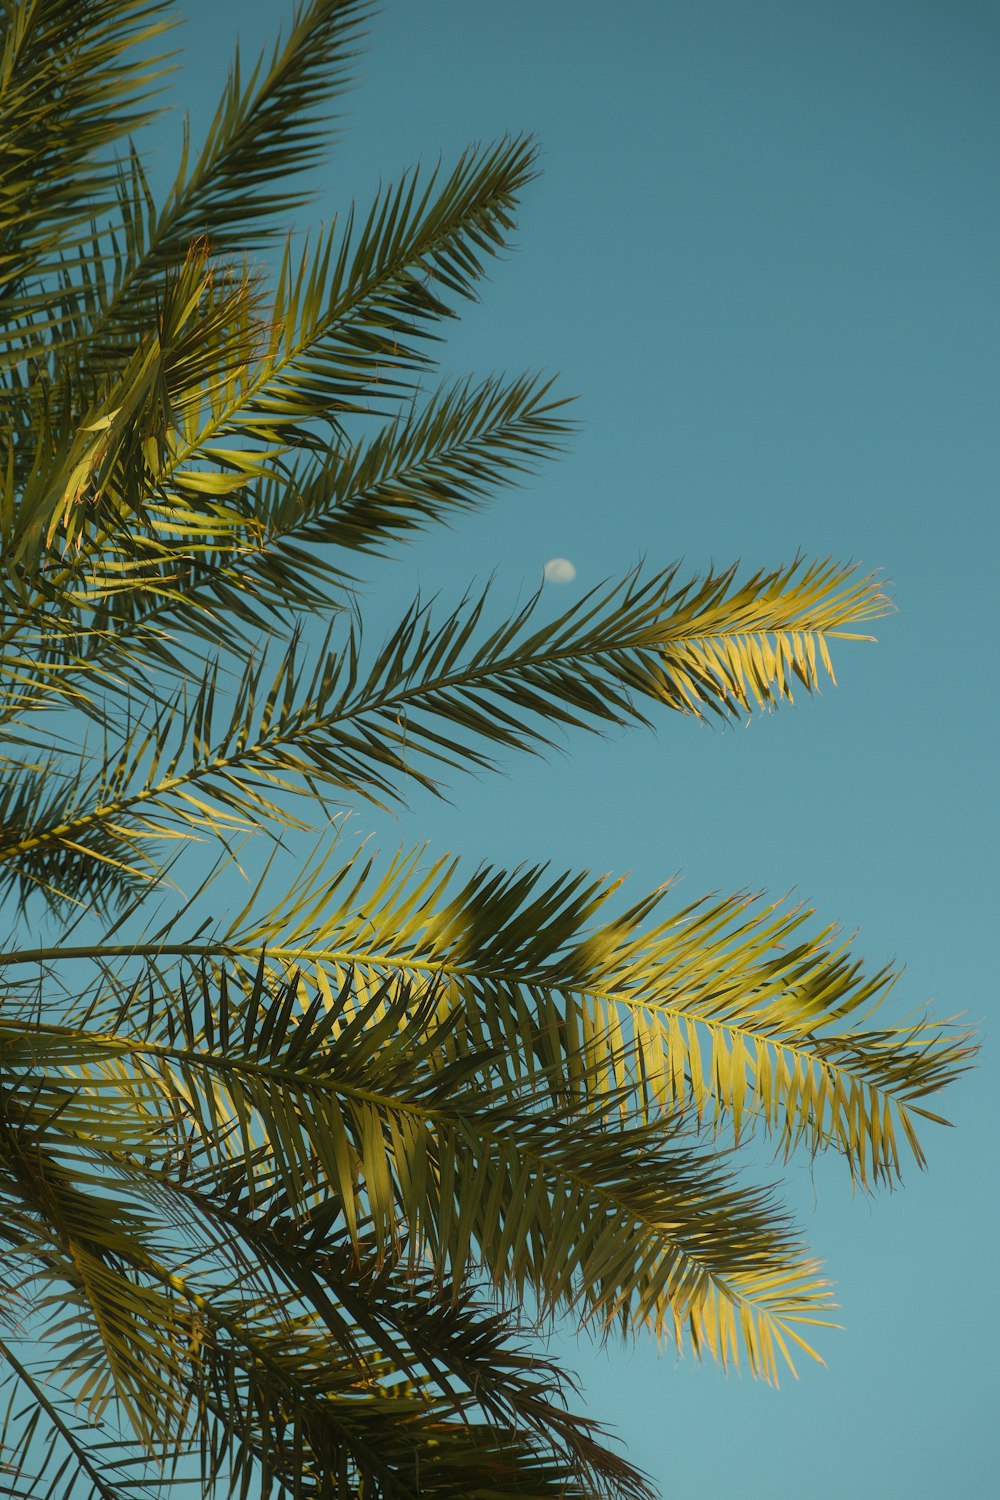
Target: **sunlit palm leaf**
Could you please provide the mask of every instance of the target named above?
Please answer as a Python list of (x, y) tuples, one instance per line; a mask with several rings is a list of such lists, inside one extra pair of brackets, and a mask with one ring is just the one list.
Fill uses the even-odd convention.
[[(758, 1125), (776, 1133), (786, 1153), (796, 1146), (838, 1149), (861, 1181), (893, 1178), (902, 1170), (899, 1132), (922, 1163), (914, 1119), (937, 1117), (925, 1102), (967, 1065), (968, 1049), (962, 1034), (921, 1019), (895, 1027), (872, 1023), (894, 977), (888, 968), (869, 975), (829, 929), (810, 930), (810, 912), (738, 897), (701, 903), (655, 922), (665, 892), (654, 892), (602, 923), (594, 920), (617, 886), (578, 875), (553, 879), (540, 869), (511, 875), (485, 869), (461, 885), (449, 860), (423, 868), (412, 858), (392, 863), (381, 876), (355, 865), (310, 872), (263, 921), (249, 908), (207, 941), (178, 941), (172, 933), (146, 952), (167, 964), (171, 954), (237, 959), (255, 966), (264, 945), (273, 964), (308, 973), (330, 1004), (348, 972), (357, 974), (362, 995), (396, 975), (421, 985), (432, 978), (480, 1046), (499, 1049), (513, 1075), (533, 1080), (535, 1066), (562, 1099), (580, 1096), (579, 1078), (602, 1077), (610, 1088), (634, 1088), (635, 1107), (663, 1116), (687, 1107), (739, 1136)], [(125, 957), (132, 949), (108, 945), (65, 952)], [(3, 962), (36, 960), (30, 949)]]
[[(381, 1251), (363, 1275), (347, 1245), (339, 1255), (327, 1227), (319, 1242), (307, 1230), (311, 1211), (283, 1191), (279, 1204), (267, 1188), (257, 1205), (235, 1203), (215, 1160), (221, 1136), (217, 1126), (179, 1162), (171, 1149), (152, 1171), (129, 1158), (120, 1125), (129, 1121), (128, 1108), (115, 1109), (114, 1086), (123, 1106), (148, 1096), (153, 1076), (129, 1039), (127, 1007), (118, 1014), (117, 1038), (49, 1028), (22, 1034), (11, 1063), (32, 1055), (36, 1073), (64, 1102), (49, 1148), (71, 1147), (86, 1120), (90, 1157), (106, 1169), (98, 1179), (78, 1161), (71, 1176), (35, 1156), (21, 1171), (18, 1188), (34, 1207), (40, 1192), (59, 1192), (60, 1242), (70, 1259), (55, 1259), (35, 1232), (20, 1247), (47, 1262), (47, 1276), (71, 1287), (69, 1321), (51, 1323), (48, 1336), (71, 1344), (71, 1371), (91, 1375), (86, 1388), (92, 1419), (100, 1421), (109, 1390), (99, 1377), (109, 1355), (120, 1396), (166, 1422), (157, 1370), (172, 1351), (164, 1341), (137, 1364), (131, 1358), (140, 1303), (158, 1310), (162, 1332), (186, 1309), (185, 1337), (173, 1350), (171, 1377), (191, 1421), (209, 1422), (214, 1463), (229, 1457), (240, 1475), (252, 1461), (279, 1473), (292, 1494), (345, 1493), (350, 1474), (368, 1473), (385, 1494), (409, 1493), (407, 1474), (430, 1431), (436, 1446), (459, 1443), (449, 1464), (477, 1465), (480, 1449), (501, 1442), (518, 1472), (559, 1472), (566, 1481), (576, 1470), (593, 1469), (623, 1494), (641, 1492), (636, 1474), (596, 1444), (585, 1422), (572, 1429), (542, 1393), (536, 1364), (505, 1349), (508, 1321), (477, 1315), (469, 1302), (402, 1262), (393, 1284)], [(283, 1035), (291, 1015), (285, 994), (269, 1009), (233, 1018), (288, 1073), (294, 1056), (313, 1083), (328, 1059), (315, 1059), (299, 1028)], [(197, 1278), (172, 1273), (160, 1262), (155, 1224), (173, 1199), (171, 1222), (187, 1241), (184, 1260), (201, 1264)], [(465, 1405), (450, 1382), (457, 1378), (500, 1418), (470, 1441), (465, 1423), (449, 1424)], [(144, 1199), (146, 1223), (141, 1233), (125, 1207), (92, 1190), (110, 1171)], [(537, 1458), (507, 1423), (529, 1421), (543, 1445)], [(280, 1207), (300, 1220), (301, 1236), (289, 1240), (274, 1215)], [(379, 1321), (396, 1331), (394, 1346), (370, 1338)], [(36, 1087), (29, 1104), (35, 1115), (49, 1106)], [(80, 1312), (96, 1314), (95, 1335), (88, 1335)], [(424, 1375), (407, 1369), (414, 1360), (441, 1388), (434, 1393)], [(330, 1300), (331, 1292), (352, 1311), (348, 1323)], [(293, 1310), (304, 1296), (314, 1307), (307, 1318)], [(234, 1231), (245, 1241), (245, 1253), (233, 1257)], [(191, 1433), (183, 1427), (174, 1441), (190, 1449)], [(177, 1018), (185, 1035), (195, 1013)], [(489, 1357), (489, 1368), (477, 1373), (475, 1360)], [(413, 1353), (398, 1348), (404, 1330)], [(318, 1037), (332, 1029), (324, 1013)]]
[(235, 826), (294, 826), (294, 816), (280, 799), (298, 791), (364, 795), (376, 801), (400, 799), (399, 781), (408, 778), (434, 789), (436, 768), (485, 768), (494, 763), (479, 743), (524, 750), (550, 746), (553, 727), (595, 728), (604, 723), (647, 722), (644, 699), (702, 717), (722, 717), (791, 698), (793, 678), (810, 691), (818, 688), (830, 638), (856, 638), (856, 627), (882, 608), (882, 598), (871, 581), (831, 566), (795, 567), (734, 584), (734, 571), (677, 587), (676, 570), (591, 595), (550, 624), (528, 629), (538, 599), (480, 640), (483, 598), (435, 626), (422, 608), (412, 610), (367, 670), (361, 667), (358, 640), (321, 654), (309, 677), (300, 667), (295, 643), (285, 649), (273, 679), (266, 681), (263, 664), (245, 667), (221, 735), (216, 727), (216, 672), (207, 675), (190, 704), (158, 714), (151, 759), (132, 754), (132, 740), (148, 745), (151, 733), (135, 730), (100, 790), (79, 799), (80, 813), (0, 837), (0, 865), (71, 846), (83, 859), (104, 825), (135, 848), (177, 832), (221, 834)]
[[(571, 1307), (601, 1328), (647, 1324), (719, 1350), (720, 1357), (735, 1360), (742, 1340), (752, 1369), (774, 1377), (774, 1342), (796, 1322), (820, 1322), (828, 1294), (764, 1194), (741, 1188), (678, 1136), (679, 1124), (633, 1122), (621, 1110), (625, 1096), (595, 1093), (569, 1114), (509, 1075), (493, 1050), (481, 1055), (465, 1045), (445, 1056), (460, 1015), (437, 1021), (437, 996), (421, 1000), (406, 988), (383, 986), (357, 1010), (348, 985), (333, 1004), (300, 1012), (295, 982), (269, 996), (261, 967), (246, 997), (232, 999), (223, 980), (217, 998), (207, 988), (174, 1015), (135, 990), (117, 1010), (114, 1034), (36, 1028), (9, 1043), (13, 1065), (23, 1053), (78, 1080), (98, 1122), (107, 1092), (128, 1099), (139, 1075), (143, 1097), (156, 1079), (173, 1117), (192, 1121), (194, 1161), (222, 1137), (229, 1143), (224, 1161), (241, 1151), (251, 1194), (260, 1141), (266, 1140), (289, 1211), (301, 1214), (318, 1193), (334, 1199), (355, 1237), (369, 1212), (380, 1254), (390, 1253), (402, 1233), (427, 1252), (439, 1273), (462, 1280), (482, 1262), (500, 1288), (534, 1300), (545, 1314)], [(146, 1023), (138, 1036), (127, 1026), (132, 1008)], [(740, 1309), (727, 1323), (726, 1305)]]
[[(27, 350), (47, 352), (46, 300), (36, 278), (59, 268), (60, 257), (88, 238), (88, 227), (96, 214), (114, 205), (117, 172), (111, 148), (151, 117), (148, 105), (153, 86), (162, 74), (162, 58), (151, 58), (133, 50), (159, 38), (167, 28), (165, 0), (36, 0), (31, 4), (5, 4), (0, 40), (0, 130), (4, 143), (3, 192), (0, 231), (0, 369)], [(33, 338), (30, 327), (41, 317), (39, 336)]]

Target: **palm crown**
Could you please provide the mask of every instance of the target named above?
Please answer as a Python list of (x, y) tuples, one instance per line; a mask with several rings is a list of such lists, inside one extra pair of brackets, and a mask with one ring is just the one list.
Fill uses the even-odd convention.
[[(0, 1015), (0, 1227), (4, 1236), (2, 1353), (11, 1390), (1, 1453), (7, 1493), (118, 1499), (167, 1487), (298, 1496), (640, 1496), (647, 1482), (564, 1404), (565, 1378), (521, 1339), (536, 1323), (564, 1314), (602, 1334), (646, 1328), (770, 1379), (830, 1316), (829, 1289), (778, 1203), (736, 1176), (731, 1148), (754, 1129), (772, 1133), (782, 1152), (834, 1150), (861, 1185), (891, 1182), (968, 1049), (947, 1028), (873, 1018), (894, 976), (871, 973), (807, 912), (735, 896), (675, 910), (665, 889), (624, 904), (615, 882), (539, 868), (463, 870), (451, 860), (348, 858), (322, 839), (289, 888), (266, 868), (240, 912), (217, 922), (204, 891), (249, 830), (281, 838), (324, 826), (328, 803), (392, 803), (509, 749), (545, 750), (554, 732), (644, 720), (665, 708), (709, 720), (770, 708), (832, 675), (829, 641), (858, 638), (885, 604), (875, 581), (829, 561), (740, 576), (639, 571), (548, 619), (531, 603), (499, 618), (485, 595), (449, 611), (416, 601), (381, 646), (363, 636), (352, 553), (381, 553), (531, 473), (567, 436), (563, 402), (533, 377), (429, 386), (439, 335), (506, 241), (535, 156), (522, 138), (470, 151), (452, 168), (412, 174), (298, 249), (284, 233), (304, 197), (289, 176), (315, 163), (369, 9), (353, 0), (311, 0), (249, 75), (236, 64), (201, 151), (188, 146), (165, 202), (155, 201), (131, 136), (152, 117), (170, 6), (150, 0), (5, 0), (0, 25), (0, 424), (3, 526), (0, 877), (9, 912)], [(192, 886), (187, 847), (209, 841), (220, 861)], [(284, 246), (268, 277), (244, 257)]]

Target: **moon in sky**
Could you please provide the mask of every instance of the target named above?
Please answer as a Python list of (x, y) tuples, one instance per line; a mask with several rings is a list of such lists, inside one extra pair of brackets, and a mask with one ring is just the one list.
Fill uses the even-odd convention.
[(562, 557), (556, 557), (547, 561), (544, 566), (543, 573), (544, 581), (550, 583), (568, 583), (576, 579), (576, 569), (572, 562)]

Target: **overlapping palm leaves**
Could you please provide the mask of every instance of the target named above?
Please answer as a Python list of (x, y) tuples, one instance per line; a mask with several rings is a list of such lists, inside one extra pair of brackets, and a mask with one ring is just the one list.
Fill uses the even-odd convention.
[(349, 859), (334, 838), (276, 892), (280, 859), (231, 919), (212, 917), (210, 878), (189, 884), (188, 846), (215, 842), (223, 864), (251, 831), (295, 838), (359, 798), (387, 804), (514, 750), (543, 750), (565, 731), (647, 720), (666, 708), (709, 720), (770, 708), (832, 675), (829, 642), (858, 636), (885, 605), (875, 582), (830, 562), (683, 580), (676, 568), (637, 573), (549, 619), (534, 600), (510, 614), (487, 596), (412, 606), (382, 645), (367, 639), (355, 595), (357, 557), (460, 514), (537, 467), (567, 436), (561, 401), (534, 376), (430, 385), (440, 329), (507, 241), (535, 154), (523, 139), (471, 151), (452, 169), (410, 176), (306, 245), (286, 242), (271, 278), (238, 257), (269, 246), (305, 200), (290, 174), (314, 163), (368, 14), (352, 0), (311, 0), (246, 82), (236, 68), (201, 152), (189, 150), (161, 206), (127, 137), (147, 118), (167, 6), (135, 0), (5, 0), (0, 27), (2, 529), (0, 875), (11, 931), (0, 957), (0, 1225), (5, 1241), (2, 1344), (9, 1385), (0, 1493), (118, 1499), (191, 1486), (197, 1493), (446, 1497), (642, 1495), (646, 1482), (561, 1400), (565, 1381), (524, 1340), (535, 1324), (566, 1313), (602, 1336), (645, 1328), (771, 1378), (830, 1316), (829, 1288), (772, 1197), (737, 1177), (731, 1148), (753, 1129), (772, 1133), (780, 1152), (833, 1150), (862, 1185), (893, 1181), (966, 1051), (947, 1028), (872, 1019), (893, 975), (871, 974), (809, 913), (734, 896), (673, 911), (669, 889), (623, 904), (615, 884), (541, 869), (460, 872), (452, 861)]

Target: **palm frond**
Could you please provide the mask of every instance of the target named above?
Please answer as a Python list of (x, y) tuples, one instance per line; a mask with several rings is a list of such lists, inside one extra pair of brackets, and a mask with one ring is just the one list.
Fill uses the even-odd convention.
[(295, 1211), (279, 1182), (255, 1183), (253, 1207), (240, 1168), (232, 1162), (205, 1161), (181, 1182), (163, 1180), (162, 1191), (177, 1200), (180, 1214), (199, 1216), (213, 1226), (219, 1250), (233, 1253), (234, 1275), (256, 1286), (264, 1273), (297, 1292), (321, 1319), (326, 1334), (362, 1368), (370, 1353), (396, 1368), (409, 1382), (433, 1386), (442, 1416), (461, 1419), (467, 1412), (469, 1397), (498, 1429), (527, 1432), (564, 1457), (595, 1486), (638, 1497), (647, 1491), (633, 1468), (603, 1446), (598, 1425), (566, 1409), (567, 1378), (536, 1351), (520, 1347), (523, 1328), (513, 1312), (496, 1310), (471, 1283), (446, 1285), (438, 1275), (415, 1265), (412, 1246), (403, 1241), (389, 1256), (363, 1231), (360, 1244), (350, 1237), (334, 1201), (321, 1199), (308, 1210)]
[(305, 176), (329, 151), (336, 115), (331, 107), (349, 87), (366, 23), (372, 13), (371, 0), (306, 0), (298, 6), (268, 54), (263, 52), (244, 81), (238, 50), (201, 151), (188, 167), (188, 147), (139, 274), (147, 277), (178, 262), (191, 242), (208, 237), (218, 255), (261, 248), (285, 234), (290, 215), (312, 197), (310, 190), (290, 190), (291, 179)]
[(106, 1185), (78, 1163), (74, 1172), (41, 1148), (25, 1151), (24, 1129), (16, 1130), (7, 1117), (2, 1124), (4, 1159), (4, 1207), (17, 1223), (20, 1209), (27, 1211), (23, 1238), (8, 1266), (12, 1269), (29, 1254), (33, 1264), (32, 1317), (42, 1320), (46, 1339), (57, 1355), (52, 1374), (69, 1385), (91, 1419), (99, 1421), (112, 1404), (120, 1410), (140, 1445), (169, 1445), (183, 1433), (189, 1396), (176, 1385), (175, 1372), (191, 1341), (191, 1319), (147, 1277), (129, 1275), (121, 1260), (143, 1267), (149, 1258), (142, 1247), (143, 1231), (137, 1215), (95, 1184)]
[(117, 173), (112, 147), (151, 118), (149, 99), (163, 71), (164, 57), (143, 57), (139, 49), (162, 36), (168, 26), (166, 0), (36, 0), (32, 5), (6, 4), (0, 24), (0, 135), (4, 140), (2, 208), (0, 212), (0, 341), (9, 348), (34, 344), (29, 325), (47, 305), (38, 280), (58, 267), (61, 257), (88, 239), (91, 220), (114, 204)]
[[(104, 956), (109, 963), (136, 957), (168, 966), (174, 957), (256, 967), (263, 949), (278, 975), (300, 972), (329, 1006), (351, 973), (365, 998), (394, 977), (437, 985), (444, 1014), (461, 1015), (471, 1046), (495, 1050), (514, 1079), (545, 1084), (560, 1107), (578, 1106), (592, 1094), (592, 1078), (632, 1091), (633, 1106), (652, 1119), (691, 1109), (716, 1132), (726, 1129), (738, 1140), (759, 1127), (775, 1135), (784, 1156), (798, 1147), (839, 1152), (862, 1184), (898, 1178), (903, 1170), (902, 1142), (922, 1165), (916, 1122), (940, 1118), (926, 1103), (967, 1066), (972, 1051), (960, 1030), (921, 1018), (892, 1026), (874, 1022), (895, 980), (888, 967), (869, 974), (831, 928), (811, 929), (811, 912), (741, 896), (697, 903), (652, 921), (666, 894), (652, 891), (615, 916), (594, 922), (618, 884), (570, 874), (554, 879), (541, 869), (508, 873), (485, 869), (459, 884), (452, 860), (423, 868), (415, 855), (392, 862), (380, 876), (372, 865), (307, 871), (282, 903), (259, 916), (252, 900), (223, 930), (184, 942), (167, 930), (153, 943), (66, 948), (65, 959)], [(0, 955), (0, 966), (39, 962), (40, 949)]]
[[(42, 1064), (78, 1069), (73, 1053), (102, 1057), (101, 1083), (91, 1063), (83, 1092), (99, 1100), (103, 1086), (127, 1095), (132, 1074), (158, 1080), (170, 1113), (192, 1120), (196, 1164), (201, 1141), (212, 1154), (221, 1135), (229, 1163), (241, 1156), (250, 1198), (261, 1139), (292, 1211), (301, 1212), (319, 1192), (335, 1201), (356, 1242), (363, 1219), (370, 1218), (379, 1254), (392, 1253), (402, 1232), (429, 1255), (436, 1269), (461, 1283), (478, 1264), (521, 1302), (530, 1294), (546, 1316), (567, 1307), (598, 1327), (651, 1325), (682, 1340), (685, 1324), (695, 1345), (716, 1345), (723, 1360), (738, 1358), (738, 1327), (752, 1368), (771, 1379), (776, 1375), (774, 1352), (794, 1324), (820, 1322), (828, 1293), (765, 1194), (742, 1188), (681, 1136), (683, 1121), (633, 1121), (625, 1094), (592, 1088), (581, 1111), (545, 1103), (545, 1094), (496, 1064), (497, 1048), (448, 1047), (461, 1017), (454, 1012), (438, 1020), (438, 997), (386, 982), (358, 1008), (349, 982), (328, 1007), (321, 998), (302, 1012), (295, 980), (269, 994), (261, 964), (248, 990), (236, 1000), (222, 976), (217, 993), (204, 980), (198, 997), (181, 988), (178, 1011), (133, 992), (117, 1010), (114, 1036), (34, 1027), (24, 1040), (10, 1042), (14, 1062), (25, 1048)], [(131, 1010), (146, 1018), (138, 1035), (128, 1025)]]
[[(69, 639), (72, 659), (88, 656), (80, 640), (105, 647), (136, 604), (178, 610), (208, 633), (211, 602), (231, 601), (240, 579), (239, 554), (264, 554), (270, 539), (254, 498), (262, 483), (277, 477), (282, 456), (308, 439), (307, 426), (319, 418), (338, 429), (343, 412), (372, 408), (364, 383), (395, 390), (389, 371), (428, 363), (407, 340), (451, 311), (438, 292), (471, 297), (487, 256), (504, 245), (518, 192), (534, 171), (531, 147), (521, 140), (466, 155), (444, 182), (408, 180), (379, 200), (361, 231), (328, 236), (315, 258), (295, 267), (287, 256), (271, 311), (263, 322), (247, 277), (215, 291), (207, 243), (171, 271), (176, 288), (161, 307), (161, 290), (143, 322), (160, 330), (138, 348), (125, 346), (102, 365), (102, 397), (80, 409), (72, 388), (88, 379), (74, 368), (54, 376), (37, 369), (18, 399), (37, 408), (29, 430), (8, 435), (4, 546), (23, 578), (0, 641), (10, 645), (26, 630), (37, 654), (39, 611), (56, 595), (64, 608), (54, 619), (44, 614), (49, 632)], [(448, 440), (446, 428), (458, 433), (458, 451), (412, 473), (415, 509), (427, 515), (429, 498), (457, 471), (466, 502), (501, 465), (516, 473), (525, 450), (546, 451), (552, 428), (531, 403), (512, 431), (509, 404), (528, 397), (522, 382), (496, 407), (493, 393), (480, 398), (478, 416), (492, 406), (502, 425), (485, 446), (496, 455), (483, 467), (483, 442), (469, 427), (470, 412), (447, 397), (431, 408), (418, 441)], [(330, 473), (349, 472), (356, 458), (339, 437), (325, 467), (309, 481), (327, 490)], [(196, 615), (188, 599), (192, 553), (195, 584), (215, 580), (220, 587)], [(110, 619), (66, 617), (66, 604), (90, 613), (111, 598), (117, 602)], [(357, 542), (357, 528), (346, 527), (334, 539)]]
[(595, 921), (622, 884), (572, 872), (553, 879), (542, 867), (509, 873), (486, 867), (460, 884), (455, 860), (443, 859), (423, 868), (418, 851), (378, 872), (373, 863), (305, 872), (284, 903), (259, 920), (252, 900), (215, 939), (218, 953), (256, 955), (265, 947), (272, 961), (311, 975), (322, 992), (348, 970), (376, 985), (389, 973), (437, 980), (476, 1025), (477, 1044), (497, 1046), (514, 1069), (557, 1068), (571, 1099), (576, 1069), (621, 1088), (629, 1079), (644, 1111), (664, 1114), (692, 1108), (716, 1130), (726, 1128), (736, 1137), (759, 1126), (775, 1134), (786, 1158), (797, 1148), (840, 1151), (861, 1183), (897, 1178), (902, 1169), (900, 1133), (920, 1166), (924, 1160), (915, 1121), (939, 1118), (925, 1102), (955, 1079), (973, 1055), (966, 1033), (922, 1017), (894, 1026), (871, 1024), (897, 978), (888, 966), (869, 974), (832, 926), (811, 929), (812, 911), (741, 895), (703, 900), (659, 918), (669, 887), (647, 893), (619, 914)]
[(106, 598), (106, 615), (95, 619), (90, 635), (114, 628), (117, 647), (123, 634), (154, 621), (186, 626), (196, 637), (204, 634), (207, 619), (221, 631), (274, 630), (276, 620), (300, 612), (325, 613), (352, 588), (354, 580), (343, 559), (344, 552), (379, 553), (421, 528), (481, 504), (485, 496), (535, 470), (543, 459), (550, 457), (570, 428), (558, 414), (563, 402), (550, 398), (550, 382), (525, 377), (445, 387), (418, 411), (389, 420), (370, 441), (313, 455), (307, 462), (254, 481), (246, 454), (239, 458), (246, 509), (246, 540), (211, 556), (198, 551), (186, 554), (182, 585), (169, 592), (160, 581), (145, 593), (134, 587)]
[[(102, 1151), (105, 1094), (90, 1088), (91, 1153), (108, 1174), (129, 1178), (144, 1203), (147, 1230), (173, 1198), (173, 1222), (185, 1232), (184, 1260), (199, 1263), (198, 1279), (176, 1274), (152, 1258), (140, 1239), (122, 1234), (121, 1208), (109, 1216), (107, 1199), (85, 1206), (88, 1226), (95, 1210), (105, 1227), (101, 1244), (74, 1238), (80, 1219), (79, 1187), (61, 1183), (61, 1203), (71, 1209), (61, 1227), (76, 1269), (82, 1248), (89, 1247), (87, 1294), (98, 1265), (114, 1277), (116, 1301), (133, 1327), (137, 1296), (148, 1302), (151, 1281), (170, 1309), (188, 1307), (186, 1360), (176, 1350), (170, 1376), (178, 1392), (187, 1392), (187, 1423), (164, 1452), (193, 1453), (198, 1442), (210, 1456), (201, 1473), (245, 1484), (253, 1473), (291, 1495), (348, 1494), (360, 1474), (386, 1495), (416, 1493), (414, 1465), (444, 1482), (457, 1463), (471, 1492), (481, 1458), (489, 1471), (501, 1451), (508, 1455), (494, 1482), (513, 1483), (517, 1475), (559, 1474), (573, 1495), (578, 1471), (591, 1471), (623, 1496), (647, 1493), (635, 1471), (596, 1443), (591, 1424), (567, 1417), (553, 1404), (543, 1363), (506, 1348), (512, 1321), (480, 1311), (464, 1290), (457, 1297), (428, 1274), (415, 1274), (408, 1257), (390, 1271), (383, 1255), (366, 1251), (367, 1265), (324, 1230), (321, 1244), (307, 1232), (309, 1216), (329, 1225), (329, 1204), (300, 1217), (303, 1239), (291, 1239), (274, 1211), (290, 1202), (236, 1203), (211, 1164), (202, 1164), (196, 1189), (166, 1156), (154, 1172), (124, 1155), (117, 1130)], [(70, 1344), (74, 1373), (88, 1367), (91, 1425), (106, 1426), (105, 1395), (79, 1326), (78, 1296), (70, 1295), (71, 1318), (53, 1321), (47, 1332), (57, 1347)], [(89, 1434), (80, 1467), (99, 1478), (101, 1496), (119, 1495), (114, 1461), (99, 1469), (93, 1460), (108, 1445)], [(41, 1042), (40, 1066), (81, 1053), (65, 1034)], [(48, 1278), (59, 1271), (34, 1233), (21, 1245), (42, 1258)], [(148, 1473), (157, 1454), (133, 1432), (132, 1472), (144, 1446)], [(104, 1322), (101, 1334), (121, 1362), (121, 1333)], [(490, 1411), (490, 1424), (468, 1422), (469, 1401)], [(222, 1233), (202, 1237), (199, 1250), (191, 1240), (200, 1220)], [(64, 1437), (57, 1400), (42, 1408)], [(410, 1334), (410, 1353), (388, 1340), (403, 1329)], [(234, 1230), (247, 1251), (232, 1268)], [(147, 1399), (158, 1394), (152, 1370), (144, 1384)], [(11, 1360), (23, 1383), (38, 1384), (22, 1366)], [(76, 1139), (79, 1128), (67, 1120), (61, 1136)], [(211, 1157), (219, 1139), (206, 1143)], [(49, 1374), (58, 1379), (63, 1360)]]
[(118, 176), (118, 224), (106, 229), (88, 263), (101, 284), (101, 295), (80, 345), (80, 356), (90, 363), (111, 359), (155, 307), (161, 278), (184, 262), (192, 243), (208, 242), (217, 261), (267, 246), (276, 234), (285, 237), (289, 217), (312, 196), (308, 188), (291, 188), (292, 179), (305, 176), (324, 155), (331, 138), (331, 107), (348, 88), (371, 0), (310, 0), (297, 6), (286, 32), (244, 77), (238, 50), (201, 150), (193, 155), (186, 125), (177, 177), (161, 209), (156, 206), (138, 154), (134, 150)]
[[(51, 631), (48, 649), (37, 638), (24, 684), (41, 693), (36, 658), (43, 656), (79, 689), (80, 676), (99, 674), (111, 685), (116, 677), (134, 681), (133, 660), (144, 670), (151, 656), (175, 675), (183, 674), (171, 633), (184, 629), (191, 648), (209, 631), (241, 650), (254, 632), (274, 632), (283, 616), (334, 611), (355, 581), (341, 559), (344, 552), (383, 552), (399, 537), (481, 503), (488, 491), (516, 482), (550, 456), (569, 429), (558, 413), (562, 402), (549, 398), (550, 383), (524, 377), (447, 387), (429, 401), (418, 417), (392, 419), (373, 439), (290, 468), (272, 452), (258, 456), (259, 475), (250, 451), (240, 451), (237, 468), (227, 470), (225, 457), (216, 452), (212, 467), (182, 473), (166, 502), (144, 506), (155, 535), (145, 545), (131, 533), (124, 546), (105, 546), (101, 563), (75, 580), (71, 596), (75, 613), (64, 612)], [(172, 409), (182, 404), (171, 377)], [(7, 648), (9, 671), (17, 666), (11, 646)]]
[(81, 1421), (74, 1401), (51, 1386), (48, 1367), (37, 1360), (30, 1363), (21, 1358), (13, 1341), (0, 1337), (0, 1365), (7, 1373), (2, 1383), (10, 1387), (0, 1439), (0, 1495), (29, 1500), (162, 1500), (161, 1472), (150, 1485), (137, 1476), (135, 1447), (113, 1431), (107, 1422), (99, 1427)]
[[(140, 851), (145, 841), (255, 825), (294, 826), (294, 816), (275, 799), (300, 792), (397, 800), (404, 777), (434, 790), (437, 767), (483, 769), (494, 763), (476, 741), (512, 749), (542, 749), (552, 744), (551, 727), (595, 728), (604, 723), (647, 722), (642, 698), (701, 718), (723, 717), (791, 698), (794, 678), (811, 692), (820, 686), (822, 665), (832, 674), (828, 640), (858, 637), (854, 628), (885, 606), (874, 582), (830, 565), (794, 566), (734, 586), (734, 570), (676, 587), (676, 569), (589, 596), (549, 625), (526, 631), (538, 599), (477, 643), (483, 598), (434, 627), (425, 610), (415, 606), (366, 672), (360, 665), (360, 644), (353, 634), (345, 649), (323, 651), (309, 678), (299, 666), (296, 642), (289, 644), (269, 685), (262, 663), (246, 666), (221, 734), (215, 730), (217, 671), (208, 672), (192, 703), (162, 710), (155, 725), (156, 752), (140, 780), (133, 777), (142, 760), (122, 752), (102, 785), (80, 800), (80, 814), (0, 838), (0, 863), (15, 863), (46, 848), (75, 851), (84, 861), (104, 828)], [(165, 770), (160, 769), (167, 743), (177, 745)]]

